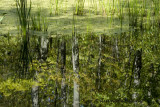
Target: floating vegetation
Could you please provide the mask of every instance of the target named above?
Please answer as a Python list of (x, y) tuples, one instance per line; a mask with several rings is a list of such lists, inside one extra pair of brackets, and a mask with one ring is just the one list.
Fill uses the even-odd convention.
[(13, 1), (5, 0), (1, 0), (0, 13), (0, 42), (0, 105), (10, 107), (10, 106), (17, 107), (36, 107), (43, 106), (41, 107), (51, 106), (58, 107), (62, 106), (64, 107), (69, 106), (78, 107), (102, 107), (106, 106), (117, 107), (158, 107), (160, 104), (160, 48), (160, 15), (160, 4), (159, 0), (44, 0), (17, 0)]

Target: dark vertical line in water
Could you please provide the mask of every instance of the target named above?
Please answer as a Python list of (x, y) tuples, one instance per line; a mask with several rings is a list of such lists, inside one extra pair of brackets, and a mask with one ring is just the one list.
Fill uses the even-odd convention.
[[(59, 71), (59, 61), (60, 51), (59, 47), (60, 49), (60, 41), (58, 36), (57, 45), (58, 46), (57, 49), (58, 47), (57, 51), (57, 55), (56, 66), (56, 70), (57, 68), (56, 73), (60, 72)], [(58, 82), (56, 78), (55, 85), (55, 99), (54, 106), (57, 107), (57, 103), (58, 95)]]
[(66, 96), (67, 98), (66, 93), (66, 82), (65, 84), (66, 78), (65, 76), (66, 70), (65, 66), (66, 68), (66, 43), (64, 38), (62, 38), (61, 47), (61, 72), (62, 78), (61, 87), (61, 91), (62, 103), (62, 107), (66, 107)]
[(140, 84), (140, 77), (142, 65), (142, 49), (138, 50), (137, 49), (135, 56), (134, 62), (133, 63), (132, 76), (134, 80), (133, 81), (133, 85), (134, 91), (132, 95), (132, 98), (134, 102), (135, 106), (137, 106), (138, 98), (139, 96), (138, 91)]

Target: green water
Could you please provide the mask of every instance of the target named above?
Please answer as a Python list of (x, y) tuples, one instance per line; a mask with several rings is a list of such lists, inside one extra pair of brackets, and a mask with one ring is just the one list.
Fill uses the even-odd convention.
[[(119, 0), (85, 0), (83, 9), (79, 15), (76, 15), (76, 5), (78, 9), (78, 0), (58, 0), (58, 2), (51, 0), (32, 0), (31, 13), (29, 17), (26, 21), (28, 25), (27, 25), (25, 30), (22, 24), (20, 24), (15, 1), (7, 0), (0, 0), (0, 13), (7, 13), (0, 25), (0, 107), (29, 107), (33, 106), (33, 88), (37, 86), (38, 88), (38, 105), (42, 107), (60, 107), (65, 105), (64, 100), (66, 103), (67, 107), (72, 107), (74, 98), (74, 86), (73, 81), (79, 85), (79, 103), (80, 107), (158, 107), (160, 104), (160, 52), (160, 36), (159, 29), (160, 25), (159, 8), (159, 0)], [(79, 72), (74, 72), (73, 65), (74, 53), (78, 52), (79, 54), (78, 62), (76, 64), (79, 68)], [(79, 43), (75, 45), (74, 39), (75, 35)], [(29, 9), (29, 0), (27, 9)]]

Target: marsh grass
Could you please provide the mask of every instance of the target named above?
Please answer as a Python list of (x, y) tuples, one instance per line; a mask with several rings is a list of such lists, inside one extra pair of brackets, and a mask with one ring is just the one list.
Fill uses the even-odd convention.
[(84, 15), (84, 6), (85, 0), (76, 0), (76, 6), (75, 15)]
[[(112, 18), (116, 18), (116, 23), (120, 29), (121, 25), (121, 18), (119, 17), (123, 16), (124, 17), (122, 25), (123, 28), (127, 30), (128, 28), (126, 26), (129, 22), (130, 24), (130, 26), (140, 26), (141, 24), (142, 17), (138, 17), (142, 15), (139, 10), (140, 10), (144, 13), (143, 18), (143, 23), (145, 22), (147, 18), (146, 18), (148, 14), (144, 14), (148, 12), (148, 0), (138, 0), (136, 5), (136, 0), (127, 0), (129, 1), (121, 0), (114, 0), (114, 5), (115, 11), (114, 13), (113, 4), (113, 0), (85, 0), (85, 8), (84, 15), (80, 18), (84, 17), (84, 18), (87, 23), (86, 18), (89, 16), (87, 15), (91, 14), (93, 19), (98, 16), (102, 14), (103, 15), (105, 14), (106, 18), (105, 16), (104, 19), (110, 19), (111, 15), (112, 14), (116, 14), (112, 16), (114, 17)], [(71, 21), (66, 19), (71, 19), (70, 15), (73, 10), (73, 6), (76, 6), (75, 4), (78, 2), (73, 2), (69, 0), (59, 0), (58, 6), (59, 14), (57, 17), (55, 14), (56, 0), (47, 0), (51, 2), (47, 4), (49, 6), (44, 8), (46, 9), (48, 8), (47, 14), (46, 14), (49, 20), (53, 20), (50, 24), (49, 30), (52, 32), (55, 27), (55, 26), (59, 26), (56, 28), (64, 27), (65, 25), (60, 23), (64, 23), (61, 21), (60, 22), (60, 18), (58, 19), (58, 17), (65, 17), (65, 16), (70, 17), (65, 19), (67, 21)], [(125, 2), (129, 4), (129, 8), (125, 7), (123, 7), (123, 15), (121, 15), (122, 11), (122, 9), (121, 5), (118, 5), (116, 4), (121, 2), (123, 3)], [(154, 15), (153, 14), (155, 4), (154, 2), (152, 6), (151, 15), (149, 15), (153, 18)], [(136, 10), (137, 7), (138, 13), (137, 19), (136, 17), (136, 12), (133, 11)], [(132, 21), (128, 21), (128, 18), (127, 14), (129, 14), (131, 18), (129, 19)], [(41, 26), (43, 26), (43, 19), (41, 19)], [(81, 24), (79, 23), (80, 26), (85, 27), (82, 25), (88, 25), (86, 24)], [(91, 5), (91, 8), (87, 8), (88, 4)], [(37, 11), (37, 7), (36, 7), (32, 9)], [(36, 22), (37, 20), (37, 13), (35, 16)], [(57, 20), (59, 21), (57, 25), (55, 23)], [(107, 22), (106, 25), (109, 25), (110, 21)], [(64, 1), (64, 3), (62, 4), (61, 5), (61, 1)], [(106, 30), (108, 26), (103, 25), (105, 26), (102, 28), (106, 27)], [(68, 6), (65, 5), (63, 4), (67, 3)], [(88, 11), (88, 9), (90, 9), (90, 14)], [(66, 9), (64, 8), (67, 8), (67, 13), (64, 12), (66, 12)], [(34, 0), (32, 4), (34, 5), (34, 1), (36, 3)], [(143, 9), (142, 10), (140, 6), (142, 6)], [(124, 11), (128, 9), (130, 10), (128, 11)], [(31, 28), (32, 26), (32, 20), (31, 22)], [(77, 9), (78, 11), (78, 6), (77, 4)], [(119, 19), (115, 17), (117, 17), (118, 15)], [(96, 26), (92, 25), (94, 29), (94, 27)], [(77, 0), (72, 0), (75, 1), (79, 1)], [(137, 25), (134, 23), (137, 22)], [(114, 25), (111, 27), (115, 27)], [(69, 1), (67, 2), (65, 2), (65, 1)], [(99, 3), (100, 1), (101, 3), (101, 4)], [(51, 16), (48, 15), (51, 14)], [(62, 32), (60, 33), (65, 33), (63, 32)], [(102, 27), (101, 24), (100, 26)], [(43, 32), (43, 27), (42, 30)], [(147, 3), (145, 2), (147, 1)], [(103, 5), (103, 9), (102, 7)], [(62, 13), (63, 11), (64, 13)], [(42, 12), (41, 14), (43, 14)], [(118, 25), (117, 23), (118, 21)], [(96, 29), (98, 29), (97, 27)], [(103, 31), (102, 29), (101, 31)], [(139, 1), (141, 2), (138, 2)], [(43, 6), (42, 7), (43, 9)], [(158, 21), (157, 22), (158, 24)], [(71, 30), (71, 27), (70, 28)]]
[(31, 17), (32, 25), (31, 29), (33, 30), (37, 30), (40, 31), (38, 27), (37, 20), (36, 22), (36, 18), (37, 17), (33, 16)]
[(29, 30), (29, 21), (31, 13), (31, 2), (30, 0), (30, 4), (28, 8), (27, 1), (28, 0), (16, 0), (16, 4), (17, 10), (18, 15), (21, 28), (23, 35), (26, 35), (27, 26)]
[(33, 30), (42, 31), (41, 24), (41, 9), (39, 9), (37, 15), (36, 16), (34, 15), (31, 17), (32, 25), (31, 29)]
[(98, 7), (96, 2), (94, 2), (94, 11), (95, 15), (98, 15)]
[(65, 7), (64, 12), (67, 13), (68, 3), (68, 2), (69, 1), (65, 0), (65, 2), (64, 6), (65, 4), (64, 9)]
[(43, 24), (43, 30), (45, 34), (48, 30), (48, 23), (49, 23), (47, 18), (43, 17), (42, 16)]
[[(105, 3), (105, 1), (98, 2), (98, 3), (94, 1), (93, 5), (94, 7), (94, 13), (89, 12), (89, 17), (86, 22), (85, 17), (76, 15), (84, 15), (84, 4), (80, 5), (80, 1), (76, 3), (76, 8), (73, 12), (73, 21), (72, 26), (70, 22), (66, 24), (66, 26), (70, 25), (72, 30), (72, 35), (75, 36), (80, 32), (77, 33), (79, 25), (78, 18), (82, 18), (79, 20), (85, 21), (87, 26), (84, 25), (87, 31), (86, 34), (82, 35), (84, 39), (80, 42), (80, 55), (82, 55), (82, 50), (81, 48), (86, 48), (87, 51), (84, 51), (84, 59), (88, 64), (87, 57), (91, 57), (96, 58), (98, 54), (94, 50), (98, 51), (97, 44), (98, 39), (94, 42), (94, 37), (92, 32), (94, 29), (94, 25), (98, 25), (99, 29), (103, 29), (101, 23), (109, 24), (109, 28), (115, 30), (114, 27), (117, 26), (121, 29), (121, 35), (115, 34), (107, 36), (105, 34), (104, 38), (108, 38), (103, 40), (102, 39), (103, 49), (103, 53), (107, 52), (111, 55), (117, 53), (116, 57), (112, 60), (113, 58), (103, 56), (104, 60), (106, 59), (110, 61), (118, 62), (121, 66), (120, 61), (127, 57), (127, 61), (124, 60), (124, 69), (126, 64), (128, 66), (128, 60), (132, 61), (134, 54), (134, 49), (145, 47), (144, 42), (146, 42), (147, 47), (146, 51), (150, 51), (150, 46), (157, 50), (159, 42), (158, 37), (159, 39), (160, 16), (159, 18), (159, 4), (153, 2), (153, 6), (151, 8), (146, 7), (146, 1), (144, 0), (141, 2), (138, 0), (128, 0), (128, 10), (123, 1), (115, 0), (110, 0), (110, 2)], [(29, 70), (29, 65), (33, 57), (35, 53), (34, 48), (36, 47), (40, 50), (41, 39), (36, 37), (35, 36), (35, 40), (31, 40), (33, 36), (29, 36), (29, 31), (28, 33), (29, 28), (33, 30), (40, 31), (40, 33), (47, 32), (49, 23), (48, 19), (42, 15), (40, 8), (38, 13), (34, 15), (27, 15), (31, 13), (31, 8), (26, 8), (27, 4), (23, 3), (24, 0), (17, 0), (18, 4), (17, 5), (18, 14), (20, 22), (20, 26), (19, 27), (22, 31), (22, 35), (21, 48), (21, 57), (20, 61), (22, 62), (20, 66), (22, 67), (22, 72), (20, 72), (20, 77), (25, 77), (22, 75), (26, 75)], [(68, 18), (68, 16), (66, 17), (61, 16), (59, 9), (61, 3), (55, 0), (55, 4), (57, 2), (57, 4), (51, 6), (55, 6), (55, 16), (51, 20), (52, 22), (63, 23), (63, 20)], [(55, 60), (58, 55), (59, 58), (59, 42), (56, 46), (57, 41), (53, 41), (53, 38), (50, 43), (50, 48), (54, 52), (50, 54)], [(127, 33), (122, 33), (122, 27), (124, 30), (124, 25), (127, 13), (129, 16), (129, 27), (131, 27), (135, 30), (131, 34)], [(66, 43), (69, 48), (67, 52), (67, 63), (71, 63), (69, 54), (71, 46), (70, 43)], [(111, 67), (108, 63), (102, 62), (107, 65), (106, 71), (111, 73), (112, 69), (110, 70)], [(90, 68), (93, 70), (98, 68), (94, 67), (97, 63), (98, 60), (92, 59), (95, 60), (95, 64)], [(56, 24), (51, 30), (59, 30)], [(112, 51), (112, 47), (117, 47), (117, 52)], [(148, 30), (147, 35), (143, 34), (146, 28)], [(52, 7), (50, 7), (50, 16), (53, 12)], [(61, 35), (66, 35), (67, 32), (61, 32), (60, 31)], [(126, 44), (125, 51), (121, 46)], [(55, 67), (56, 69), (56, 60), (54, 64), (51, 68)], [(60, 24), (62, 30), (65, 24)], [(106, 13), (107, 17), (100, 16)], [(147, 22), (146, 25), (148, 27), (144, 27), (145, 21)], [(132, 75), (131, 72), (128, 72), (128, 76)], [(108, 21), (106, 22), (100, 19), (102, 18)], [(10, 38), (7, 34), (8, 38), (8, 42), (10, 42)], [(49, 72), (55, 72), (52, 68)], [(60, 68), (61, 64), (58, 65), (58, 60), (57, 63), (58, 67)], [(146, 60), (148, 58), (143, 57), (143, 60)], [(79, 61), (83, 61), (81, 56)], [(131, 67), (127, 68), (129, 69), (133, 66), (131, 61)], [(67, 64), (66, 69), (70, 72), (67, 67), (69, 67)], [(114, 72), (119, 72), (121, 68)], [(41, 89), (46, 92), (45, 88)], [(94, 23), (98, 20), (98, 24)], [(143, 33), (138, 34), (139, 32), (138, 30)], [(71, 36), (71, 32), (67, 35)], [(149, 36), (154, 39), (152, 41)], [(93, 42), (93, 46), (89, 45)], [(88, 40), (86, 41), (83, 40), (88, 38)], [(97, 36), (98, 38), (98, 34), (93, 34)], [(144, 56), (149, 52), (143, 54)], [(123, 38), (124, 34), (127, 34)], [(67, 41), (71, 42), (71, 39)], [(100, 101), (99, 98), (96, 100)], [(146, 13), (146, 8), (148, 9)], [(90, 14), (95, 14), (91, 16)], [(116, 23), (118, 19), (118, 24)], [(83, 31), (79, 33), (84, 33)], [(46, 71), (50, 68), (48, 67)], [(112, 95), (117, 95), (116, 93)], [(82, 44), (85, 44), (84, 47)], [(58, 53), (57, 50), (57, 46), (58, 48)], [(41, 93), (39, 94), (43, 96), (42, 94)], [(151, 57), (155, 57), (153, 56), (151, 55)], [(147, 40), (150, 42), (145, 41)], [(39, 36), (41, 35), (36, 35)], [(51, 36), (53, 35), (48, 35)], [(148, 61), (147, 64), (148, 66)], [(103, 105), (98, 105), (101, 106)]]
[(123, 7), (124, 9), (123, 3), (119, 2), (119, 8), (120, 6), (119, 11), (119, 17), (118, 15), (120, 22), (121, 29), (122, 31), (123, 23), (124, 16), (123, 11)]
[(49, 7), (50, 5), (49, 11), (50, 9), (50, 17), (53, 13), (52, 10), (53, 12), (53, 7), (54, 3), (53, 0), (50, 0), (50, 4)]
[(106, 15), (106, 7), (107, 9), (105, 2), (106, 1), (99, 1), (100, 6), (100, 10), (103, 17), (104, 16)]
[(29, 49), (30, 48), (29, 41), (29, 23), (31, 11), (31, 2), (30, 0), (30, 4), (28, 8), (27, 0), (16, 0), (17, 13), (18, 13), (20, 25), (21, 27), (22, 41), (21, 48), (20, 63), (21, 61), (22, 72), (19, 73), (19, 76), (22, 78), (24, 78), (28, 72), (29, 65), (31, 58), (30, 60)]
[(31, 25), (31, 29), (35, 31), (44, 31), (44, 33), (47, 32), (48, 28), (48, 22), (47, 18), (41, 15), (41, 8), (39, 8), (37, 15), (33, 15), (31, 18), (31, 23), (32, 21)]
[(55, 15), (58, 15), (59, 13), (59, 0), (55, 0)]

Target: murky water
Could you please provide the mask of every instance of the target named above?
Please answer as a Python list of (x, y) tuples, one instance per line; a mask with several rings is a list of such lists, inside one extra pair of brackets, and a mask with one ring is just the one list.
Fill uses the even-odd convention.
[[(39, 107), (37, 106), (46, 107), (57, 107), (64, 106), (71, 107), (75, 104), (81, 107), (130, 107), (134, 106), (139, 107), (153, 106), (158, 107), (160, 103), (160, 54), (160, 48), (159, 44), (160, 40), (159, 25), (159, 13), (157, 1), (153, 1), (151, 6), (148, 4), (149, 0), (139, 1), (129, 1), (127, 2), (115, 0), (111, 1), (85, 1), (84, 15), (76, 15), (75, 8), (78, 5), (77, 2), (70, 2), (73, 0), (60, 1), (55, 5), (56, 1), (40, 1), (32, 0), (33, 6), (30, 17), (25, 19), (22, 15), (23, 20), (19, 25), (20, 18), (17, 13), (15, 2), (2, 0), (0, 3), (5, 6), (0, 6), (0, 13), (7, 13), (7, 14), (0, 25), (0, 106), (5, 107)], [(28, 24), (24, 25), (23, 21)], [(138, 3), (142, 3), (139, 7)], [(57, 10), (56, 6), (59, 6)]]
[[(158, 101), (159, 92), (157, 88), (159, 87), (159, 82), (155, 83), (155, 82), (159, 77), (159, 62), (158, 64), (159, 56), (159, 33), (155, 33), (151, 31), (143, 30), (145, 31), (138, 30), (131, 32), (126, 32), (121, 34), (105, 35), (97, 35), (93, 33), (89, 33), (85, 35), (78, 35), (79, 59), (79, 81), (80, 87), (81, 105), (88, 106), (95, 105), (101, 101), (103, 103), (97, 106), (113, 103), (122, 105), (127, 104), (129, 105), (133, 103), (132, 94), (135, 92), (139, 92), (138, 97), (141, 98), (140, 102), (146, 101), (146, 102), (150, 99), (150, 95), (147, 93), (151, 93), (154, 100)], [(2, 81), (4, 81), (8, 78), (14, 79), (9, 83), (13, 82), (23, 84), (17, 78), (22, 78), (21, 75), (25, 75), (25, 78), (31, 79), (36, 71), (38, 71), (39, 91), (39, 104), (42, 106), (54, 106), (56, 101), (56, 106), (60, 106), (62, 102), (61, 93), (61, 84), (64, 74), (65, 76), (67, 97), (67, 101), (68, 105), (72, 106), (73, 86), (74, 73), (72, 70), (72, 36), (67, 36), (45, 37), (44, 38), (30, 35), (30, 40), (29, 42), (28, 53), (23, 53), (22, 45), (16, 44), (19, 47), (14, 47), (10, 48), (11, 44), (13, 44), (14, 37), (8, 40), (8, 44), (3, 51), (1, 51), (1, 70)], [(2, 94), (11, 94), (10, 98), (2, 96), (1, 99), (5, 104), (9, 105), (22, 106), (21, 103), (25, 102), (26, 106), (31, 106), (31, 93), (30, 89), (32, 84), (26, 81), (27, 86), (22, 86), (21, 91), (15, 91), (18, 89), (11, 85), (13, 89), (6, 86), (2, 86), (2, 90), (11, 90)], [(64, 41), (66, 45), (65, 52), (66, 56), (65, 67), (65, 74), (62, 73), (62, 56), (64, 51), (61, 49)], [(141, 53), (140, 62), (136, 62), (136, 54), (139, 49)], [(27, 63), (27, 60), (30, 64), (28, 69), (23, 69)], [(23, 54), (28, 54), (28, 60), (23, 58)], [(138, 79), (133, 75), (138, 71)], [(135, 84), (135, 78), (139, 82), (137, 87)], [(4, 36), (3, 40), (7, 40), (8, 38)], [(55, 89), (58, 91), (55, 94)], [(136, 63), (141, 64), (137, 66)], [(27, 72), (25, 74), (21, 71)], [(106, 98), (108, 95), (109, 99)], [(43, 61), (39, 60), (42, 59)], [(140, 104), (144, 105), (143, 103)]]

